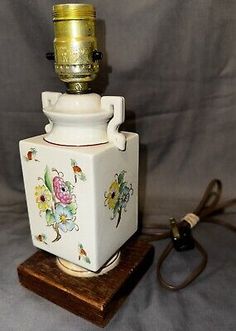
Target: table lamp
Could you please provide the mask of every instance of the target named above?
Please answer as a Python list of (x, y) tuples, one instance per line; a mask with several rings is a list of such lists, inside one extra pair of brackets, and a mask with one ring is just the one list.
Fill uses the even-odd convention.
[(49, 121), (45, 128), (45, 134), (20, 141), (20, 152), (32, 241), (39, 251), (17, 268), (21, 283), (26, 287), (69, 310), (101, 326), (106, 324), (135, 283), (147, 269), (152, 259), (153, 251), (150, 245), (136, 239), (132, 239), (138, 228), (138, 134), (119, 131), (119, 127), (125, 120), (125, 99), (119, 96), (101, 96), (91, 91), (90, 82), (97, 77), (102, 53), (97, 50), (97, 43), (95, 35), (95, 8), (89, 4), (58, 4), (53, 7), (53, 18), (55, 35), (54, 48), (55, 70), (59, 78), (66, 84), (67, 92), (42, 92), (42, 109)]

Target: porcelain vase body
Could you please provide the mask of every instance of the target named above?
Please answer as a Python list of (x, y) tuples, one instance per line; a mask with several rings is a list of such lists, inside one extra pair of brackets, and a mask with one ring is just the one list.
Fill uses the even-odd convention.
[[(98, 271), (137, 230), (138, 220), (138, 134), (125, 132), (112, 134), (108, 132), (103, 142), (99, 141), (91, 145), (71, 146), (66, 146), (49, 142), (46, 134), (26, 139), (20, 142), (20, 151), (28, 210), (31, 233), (34, 246), (49, 252), (55, 255), (92, 271)], [(125, 150), (119, 149), (113, 141), (119, 142), (125, 138)], [(115, 115), (108, 111), (106, 122)], [(100, 132), (105, 132), (107, 125)], [(49, 126), (48, 132), (53, 129)], [(109, 142), (109, 136), (113, 137)]]

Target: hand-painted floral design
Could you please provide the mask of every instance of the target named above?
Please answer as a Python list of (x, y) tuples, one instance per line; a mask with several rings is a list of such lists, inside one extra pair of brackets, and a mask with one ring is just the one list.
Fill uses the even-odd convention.
[(46, 239), (47, 239), (45, 234), (40, 234), (36, 236), (35, 235), (35, 239), (38, 241), (43, 243), (47, 245)]
[[(56, 168), (52, 168), (51, 171), (47, 165), (44, 172), (44, 177), (38, 177), (38, 179), (41, 183), (35, 187), (35, 200), (41, 217), (43, 213), (44, 214), (47, 226), (51, 226), (56, 233), (56, 238), (52, 242), (60, 241), (61, 237), (61, 232), (65, 233), (74, 230), (80, 230), (76, 223), (77, 205), (76, 197), (73, 192), (74, 188), (73, 184), (69, 181), (65, 181), (63, 172), (58, 172)], [(43, 237), (37, 236), (37, 240), (44, 242)]]
[(118, 174), (115, 175), (115, 179), (111, 184), (108, 190), (109, 191), (106, 191), (104, 195), (105, 199), (104, 204), (106, 206), (111, 210), (112, 210), (112, 215), (111, 219), (114, 220), (117, 216), (117, 221), (116, 228), (117, 228), (121, 220), (122, 211), (124, 210), (126, 213), (126, 207), (129, 201), (131, 195), (133, 195), (133, 189), (132, 184), (128, 184), (125, 180), (125, 177), (126, 171), (123, 170)]
[(81, 168), (78, 166), (76, 161), (72, 159), (71, 160), (71, 165), (73, 170), (75, 183), (77, 183), (78, 178), (79, 179), (83, 181), (87, 180), (86, 179), (86, 177)]
[(37, 160), (36, 158), (37, 150), (34, 148), (30, 148), (27, 153), (25, 157), (26, 161), (31, 161), (33, 160), (39, 162), (38, 158)]
[(60, 204), (58, 204), (55, 209), (55, 220), (58, 225), (59, 229), (61, 229), (63, 232), (72, 231), (73, 229), (78, 227), (76, 223), (74, 221), (74, 217), (71, 209), (70, 206), (64, 206)]
[(90, 264), (91, 262), (88, 256), (87, 255), (86, 251), (84, 249), (82, 244), (79, 244), (79, 260), (83, 260), (85, 262)]
[(106, 201), (109, 208), (110, 209), (115, 209), (115, 207), (119, 199), (119, 183), (116, 181), (114, 181), (110, 186), (108, 193), (106, 197)]
[(44, 212), (48, 209), (50, 208), (52, 201), (52, 195), (51, 193), (45, 185), (39, 185), (35, 187), (35, 196), (36, 202), (40, 211)]
[(67, 204), (71, 202), (72, 200), (71, 188), (71, 184), (68, 182), (64, 182), (63, 178), (59, 176), (55, 176), (53, 179), (53, 188), (57, 199), (64, 204)]

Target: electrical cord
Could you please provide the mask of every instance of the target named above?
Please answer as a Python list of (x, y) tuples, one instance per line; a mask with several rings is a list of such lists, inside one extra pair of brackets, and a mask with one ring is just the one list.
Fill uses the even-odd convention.
[[(143, 227), (142, 230), (143, 239), (149, 241), (155, 241), (163, 239), (172, 238), (162, 253), (157, 264), (157, 277), (160, 283), (164, 288), (175, 291), (185, 288), (201, 274), (207, 265), (208, 256), (206, 251), (196, 239), (192, 237), (191, 229), (199, 222), (202, 223), (202, 222), (221, 225), (232, 231), (236, 232), (236, 226), (221, 220), (217, 219), (211, 217), (224, 212), (225, 208), (229, 207), (236, 204), (236, 199), (231, 199), (224, 202), (219, 202), (222, 194), (222, 182), (218, 179), (213, 179), (208, 185), (199, 204), (191, 214), (187, 214), (180, 222), (176, 222), (175, 219), (170, 219), (170, 226), (162, 224), (156, 224)], [(187, 277), (181, 284), (172, 284), (166, 281), (163, 276), (161, 271), (164, 262), (170, 253), (174, 248), (178, 251), (184, 251), (196, 248), (200, 253), (202, 258), (199, 264)]]

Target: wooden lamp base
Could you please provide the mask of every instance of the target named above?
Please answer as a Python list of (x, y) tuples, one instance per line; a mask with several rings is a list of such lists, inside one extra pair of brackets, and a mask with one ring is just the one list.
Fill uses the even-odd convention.
[(75, 314), (80, 316), (99, 326), (104, 327), (109, 321), (118, 309), (122, 303), (152, 263), (154, 254), (154, 247), (144, 241), (136, 239), (131, 239), (125, 246), (121, 248), (120, 262), (116, 267), (107, 273), (97, 277), (87, 278), (79, 278), (68, 275), (59, 269), (57, 265), (55, 256), (43, 251), (38, 251), (18, 267), (18, 274), (21, 284), (32, 291), (64, 308)]

